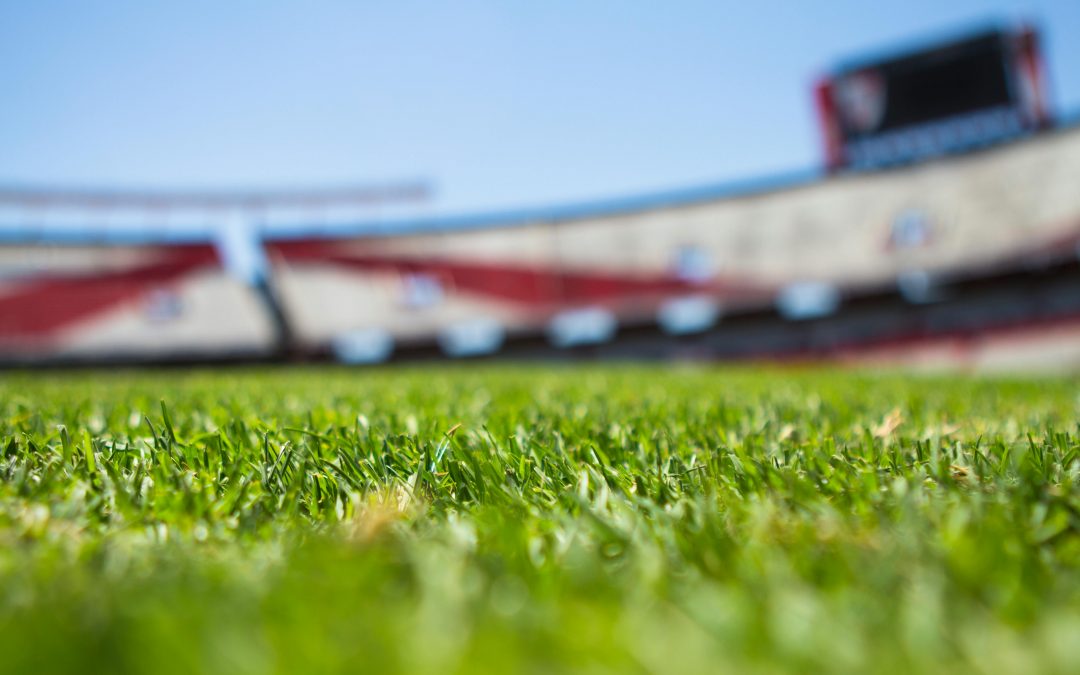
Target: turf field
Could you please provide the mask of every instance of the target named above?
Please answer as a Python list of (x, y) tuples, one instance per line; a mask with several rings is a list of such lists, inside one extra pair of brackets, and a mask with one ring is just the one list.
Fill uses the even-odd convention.
[(1080, 672), (1080, 382), (1072, 379), (1000, 380), (784, 370), (680, 370), (618, 366), (575, 368), (468, 367), (404, 370), (304, 370), (113, 373), (19, 373), (0, 375), (0, 669), (13, 672), (292, 673), (342, 672), (643, 673), (734, 672)]

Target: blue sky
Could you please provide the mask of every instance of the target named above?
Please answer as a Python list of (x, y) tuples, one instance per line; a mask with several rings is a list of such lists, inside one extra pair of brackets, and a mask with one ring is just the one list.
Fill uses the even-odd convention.
[(1043, 27), (1054, 98), (1060, 109), (1080, 112), (1080, 4), (1077, 0), (848, 2), (579, 2), (248, 1), (0, 0), (0, 183), (140, 188), (278, 188), (429, 179), (436, 190), (434, 212), (455, 213), (620, 196), (816, 166), (820, 156), (809, 90), (814, 79), (839, 59), (988, 20), (1033, 19)]

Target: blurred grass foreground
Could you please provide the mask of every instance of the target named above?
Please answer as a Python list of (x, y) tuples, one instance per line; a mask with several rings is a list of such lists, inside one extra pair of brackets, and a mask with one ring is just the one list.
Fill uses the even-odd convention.
[(1077, 489), (1080, 387), (1075, 380), (918, 378), (791, 370), (697, 372), (642, 368), (443, 368), (434, 370), (305, 370), (127, 373), (10, 373), (0, 377), (0, 616), (1, 670), (12, 672), (295, 673), (343, 672), (642, 673), (739, 672), (1080, 672), (1080, 493)]

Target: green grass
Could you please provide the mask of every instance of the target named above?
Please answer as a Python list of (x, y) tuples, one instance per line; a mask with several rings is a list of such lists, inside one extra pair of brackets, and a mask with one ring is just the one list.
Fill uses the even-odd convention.
[(553, 672), (1080, 672), (1080, 430), (1080, 384), (1071, 379), (1017, 380), (912, 377), (808, 371), (444, 367), (432, 370), (336, 370), (7, 374), (0, 378), (0, 670), (35, 672)]

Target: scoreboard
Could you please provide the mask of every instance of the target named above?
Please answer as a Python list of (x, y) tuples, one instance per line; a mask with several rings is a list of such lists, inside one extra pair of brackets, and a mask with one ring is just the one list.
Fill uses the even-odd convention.
[(1012, 139), (1050, 124), (1050, 116), (1044, 91), (1045, 82), (1037, 32), (1026, 27), (1014, 30), (995, 29), (883, 59), (844, 65), (817, 85), (816, 99), (825, 147), (826, 166), (829, 170), (881, 168), (969, 150)]

